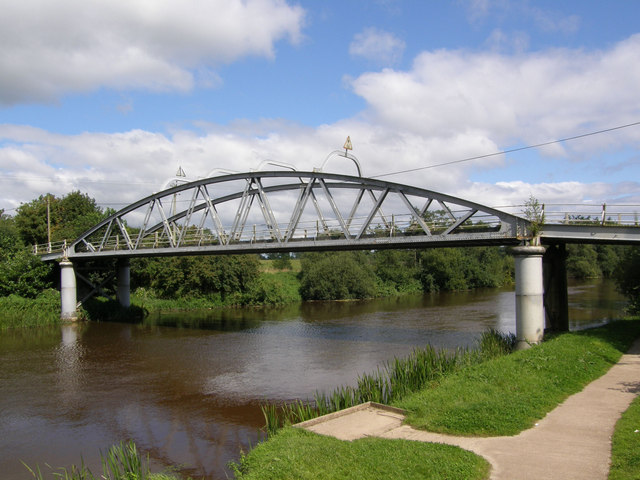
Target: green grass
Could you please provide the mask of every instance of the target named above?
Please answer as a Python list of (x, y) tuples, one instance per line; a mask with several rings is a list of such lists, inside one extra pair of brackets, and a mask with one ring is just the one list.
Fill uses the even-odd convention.
[(609, 480), (638, 480), (640, 477), (640, 395), (633, 402), (617, 423), (612, 441), (612, 457), (609, 475)]
[(236, 464), (231, 465), (238, 479), (248, 480), (307, 479), (384, 480), (409, 479), (483, 479), (488, 477), (489, 465), (483, 458), (456, 447), (399, 440), (369, 438), (348, 442), (318, 435), (296, 428), (290, 427), (282, 430), (268, 441), (260, 444)]
[(48, 289), (39, 294), (35, 299), (24, 298), (16, 295), (12, 295), (5, 297), (0, 297), (0, 330), (12, 328), (35, 327), (49, 325), (54, 325), (60, 323), (60, 295), (58, 291), (52, 289)]
[(613, 323), (603, 327), (582, 332), (562, 334), (528, 350), (519, 352), (461, 370), (418, 392), (407, 396), (393, 404), (408, 411), (407, 422), (414, 427), (431, 431), (462, 435), (478, 435), (485, 436), (512, 435), (529, 428), (538, 420), (569, 396), (581, 390), (586, 384), (604, 374), (628, 349), (633, 340), (640, 335), (640, 320)]

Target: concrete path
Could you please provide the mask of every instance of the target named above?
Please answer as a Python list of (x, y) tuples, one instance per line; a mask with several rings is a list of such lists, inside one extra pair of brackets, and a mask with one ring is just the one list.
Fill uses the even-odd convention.
[(492, 464), (491, 480), (555, 480), (607, 480), (610, 462), (611, 438), (616, 422), (632, 401), (640, 392), (640, 338), (626, 355), (603, 376), (586, 386), (584, 390), (570, 397), (536, 424), (533, 428), (511, 437), (458, 437), (417, 430), (403, 423), (404, 417), (401, 410), (370, 403), (361, 405), (302, 423), (298, 426), (317, 433), (345, 440), (352, 440), (368, 436), (442, 443), (455, 445), (482, 456)]

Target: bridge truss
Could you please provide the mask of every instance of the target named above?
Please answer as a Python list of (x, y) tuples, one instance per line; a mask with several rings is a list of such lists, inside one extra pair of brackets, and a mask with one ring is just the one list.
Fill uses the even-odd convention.
[(43, 254), (44, 261), (65, 257), (72, 259), (90, 258), (305, 251), (318, 250), (405, 248), (458, 245), (506, 245), (519, 243), (527, 234), (528, 222), (514, 215), (444, 194), (420, 188), (363, 177), (320, 172), (282, 171), (256, 171), (221, 175), (180, 184), (144, 198), (115, 213), (83, 234), (60, 251)]

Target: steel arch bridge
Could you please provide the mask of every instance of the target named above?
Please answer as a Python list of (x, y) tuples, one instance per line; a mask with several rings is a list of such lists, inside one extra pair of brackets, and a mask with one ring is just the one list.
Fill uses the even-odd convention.
[(42, 256), (43, 260), (66, 258), (72, 260), (123, 257), (282, 252), (325, 250), (404, 248), (464, 245), (516, 245), (528, 236), (529, 222), (523, 218), (472, 202), (426, 189), (369, 178), (316, 171), (310, 172), (277, 170), (227, 174), (181, 183), (146, 197), (122, 209), (85, 232), (73, 242)]

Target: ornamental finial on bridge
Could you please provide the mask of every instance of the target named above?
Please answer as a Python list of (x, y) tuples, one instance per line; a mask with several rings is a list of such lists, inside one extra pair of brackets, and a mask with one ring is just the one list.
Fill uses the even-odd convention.
[(348, 153), (348, 150), (353, 150), (352, 143), (351, 144), (350, 136), (347, 136), (347, 138), (343, 147), (345, 150), (345, 157)]

